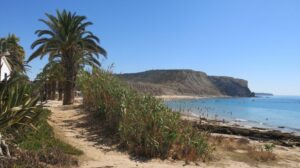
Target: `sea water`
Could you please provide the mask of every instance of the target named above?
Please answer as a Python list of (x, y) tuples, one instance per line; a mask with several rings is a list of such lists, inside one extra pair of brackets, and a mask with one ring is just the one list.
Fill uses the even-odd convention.
[(211, 98), (205, 99), (183, 100), (179, 100), (165, 101), (166, 105), (173, 109), (173, 110), (192, 115), (199, 117), (205, 117), (211, 119), (224, 120), (226, 121), (238, 123), (242, 125), (253, 127), (257, 127), (278, 129), (287, 132), (295, 132), (298, 134), (300, 131), (300, 96), (272, 96), (268, 97), (239, 98)]

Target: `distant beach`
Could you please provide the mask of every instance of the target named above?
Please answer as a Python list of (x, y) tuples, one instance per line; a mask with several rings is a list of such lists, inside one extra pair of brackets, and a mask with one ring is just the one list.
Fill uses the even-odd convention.
[(278, 130), (285, 132), (292, 132), (298, 134), (300, 133), (300, 125), (297, 119), (300, 118), (300, 97), (286, 96), (265, 97), (247, 98), (234, 98), (224, 97), (220, 98), (214, 97), (181, 96), (180, 96), (164, 96), (166, 101), (166, 105), (176, 111), (193, 116), (197, 117), (208, 118), (206, 119), (225, 121), (231, 123), (231, 125), (241, 125), (248, 128), (255, 127)]

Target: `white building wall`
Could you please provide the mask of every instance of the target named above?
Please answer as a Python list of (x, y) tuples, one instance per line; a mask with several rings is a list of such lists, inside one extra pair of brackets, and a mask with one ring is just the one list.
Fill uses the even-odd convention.
[(1, 59), (1, 65), (2, 63), (1, 72), (1, 80), (0, 78), (1, 81), (5, 79), (5, 73), (8, 77), (9, 76), (11, 72), (9, 66), (8, 64), (7, 66), (7, 62), (2, 58)]

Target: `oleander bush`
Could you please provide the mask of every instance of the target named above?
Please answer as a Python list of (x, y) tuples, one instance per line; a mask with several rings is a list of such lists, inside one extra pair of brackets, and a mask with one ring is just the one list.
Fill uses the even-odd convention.
[(163, 101), (149, 95), (142, 95), (132, 90), (124, 83), (114, 76), (109, 72), (97, 69), (93, 69), (92, 73), (86, 72), (81, 72), (78, 78), (77, 84), (82, 92), (83, 98), (83, 104), (85, 109), (95, 114), (106, 123), (108, 131), (118, 136), (120, 144), (124, 147), (131, 153), (137, 156), (154, 157), (166, 158), (171, 157), (175, 159), (184, 159), (188, 161), (195, 161), (201, 159), (206, 159), (210, 153), (211, 149), (207, 142), (207, 137), (205, 133), (200, 132), (187, 123), (180, 120), (180, 114), (172, 111), (164, 105)]

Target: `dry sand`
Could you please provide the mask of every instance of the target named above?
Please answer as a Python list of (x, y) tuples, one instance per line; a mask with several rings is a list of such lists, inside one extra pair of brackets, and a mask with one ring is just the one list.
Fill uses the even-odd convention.
[(52, 112), (49, 122), (53, 127), (57, 137), (83, 151), (84, 155), (79, 158), (80, 166), (82, 168), (132, 168), (136, 167), (149, 168), (175, 168), (182, 167), (186, 168), (195, 167), (206, 167), (210, 168), (214, 167), (235, 168), (245, 167), (243, 168), (258, 167), (279, 167), (277, 168), (289, 167), (300, 168), (300, 148), (292, 148), (276, 147), (275, 152), (278, 156), (278, 161), (270, 163), (263, 163), (249, 162), (234, 158), (226, 153), (219, 151), (216, 152), (216, 159), (208, 163), (199, 162), (198, 165), (191, 163), (187, 165), (182, 161), (178, 161), (153, 159), (146, 161), (142, 161), (132, 158), (125, 152), (118, 151), (115, 147), (99, 143), (99, 139), (97, 139), (97, 135), (93, 135), (90, 130), (84, 127), (86, 114), (77, 105), (67, 106), (62, 106), (60, 101), (51, 101), (46, 104)]

